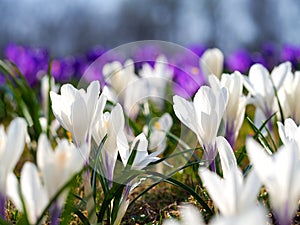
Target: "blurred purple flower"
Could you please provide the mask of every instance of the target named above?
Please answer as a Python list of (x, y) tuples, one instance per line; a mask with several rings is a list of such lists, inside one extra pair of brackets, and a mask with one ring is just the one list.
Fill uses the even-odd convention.
[(298, 47), (291, 45), (288, 44), (283, 46), (281, 53), (280, 61), (282, 62), (289, 61), (292, 63), (294, 69), (300, 69), (299, 67), (300, 65), (300, 47)]
[(101, 46), (96, 46), (92, 48), (86, 55), (86, 57), (87, 61), (91, 63), (92, 62), (93, 62), (99, 57), (105, 53), (108, 50)]
[(35, 85), (40, 77), (44, 75), (44, 73), (46, 73), (48, 67), (49, 57), (48, 51), (44, 49), (38, 48), (32, 48), (21, 46), (14, 44), (9, 44), (5, 49), (4, 53), (6, 58), (14, 63), (19, 69), (24, 76), (27, 81), (31, 86)]
[(268, 70), (272, 70), (277, 64), (278, 66), (279, 60), (279, 51), (278, 46), (274, 44), (269, 42), (264, 44), (263, 45), (261, 49), (261, 53), (263, 60), (264, 58), (265, 65), (264, 65)]
[(163, 54), (161, 50), (156, 46), (150, 45), (146, 46), (140, 47), (135, 50), (133, 54), (133, 60), (135, 64), (135, 68), (138, 70), (142, 68), (142, 66), (144, 63), (148, 63), (152, 67), (154, 67), (156, 59), (157, 59), (159, 55)]
[[(120, 56), (116, 51), (112, 50), (107, 50), (102, 47), (98, 46), (97, 46), (87, 53), (86, 56), (81, 59), (77, 59), (82, 61), (81, 69), (77, 70), (82, 73), (79, 75), (82, 76), (85, 81), (90, 82), (96, 80), (100, 81), (101, 86), (105, 86), (105, 82), (104, 77), (102, 71), (104, 65), (111, 62), (116, 61), (118, 61), (122, 63), (125, 61), (124, 57)], [(80, 63), (79, 61), (76, 62)]]
[(202, 45), (197, 44), (197, 45), (195, 44), (193, 45), (188, 46), (188, 49), (198, 56), (201, 57), (204, 52), (208, 48)]
[(249, 69), (252, 64), (252, 60), (250, 55), (247, 51), (242, 49), (235, 52), (230, 55), (229, 56), (226, 61), (225, 63), (225, 67), (231, 72), (238, 71), (242, 73), (246, 73)]
[(4, 84), (5, 84), (5, 82), (6, 80), (4, 75), (0, 72), (0, 86)]
[(72, 81), (70, 80), (74, 77), (75, 71), (74, 66), (75, 62), (75, 58), (73, 57), (65, 57), (67, 58), (56, 59), (52, 60), (51, 67), (51, 74), (55, 79), (56, 81), (61, 82), (65, 82)]
[(175, 56), (171, 61), (171, 63), (174, 68), (174, 73), (173, 80), (175, 84), (173, 85), (174, 93), (180, 96), (185, 98), (189, 98), (193, 96), (200, 87), (205, 83), (205, 79), (199, 67), (199, 63), (200, 57), (203, 53), (205, 49), (200, 49), (198, 45), (198, 47), (192, 47), (187, 51), (182, 54)]

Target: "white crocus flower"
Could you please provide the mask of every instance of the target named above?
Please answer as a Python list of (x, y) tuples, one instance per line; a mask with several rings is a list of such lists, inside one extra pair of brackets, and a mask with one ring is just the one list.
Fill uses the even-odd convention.
[[(125, 167), (127, 165), (129, 157), (133, 151), (133, 150), (137, 151), (131, 168), (133, 169), (140, 170), (144, 168), (150, 163), (155, 161), (159, 159), (157, 156), (157, 152), (154, 152), (150, 154), (148, 154), (148, 141), (143, 132), (136, 137), (135, 138), (131, 144), (130, 149), (127, 149), (126, 153), (124, 156), (126, 157), (122, 157), (122, 154), (121, 157), (122, 161)], [(118, 142), (118, 146), (123, 145), (122, 147), (126, 146), (120, 142)]]
[(190, 102), (179, 96), (173, 96), (174, 105), (173, 107), (176, 115), (180, 121), (193, 131), (197, 136), (199, 143), (203, 147), (204, 151), (204, 156), (206, 160), (214, 160), (216, 153), (215, 142), (218, 132), (221, 121), (225, 111), (228, 97), (227, 90), (225, 87), (219, 89), (221, 90), (215, 92), (213, 89), (207, 86), (202, 86), (198, 91), (195, 96), (193, 102)]
[[(266, 213), (264, 208), (260, 206), (255, 206), (248, 210), (233, 216), (215, 216), (209, 224), (210, 225), (263, 225), (267, 224)], [(163, 221), (163, 225), (203, 225), (205, 224), (198, 209), (191, 205), (185, 205), (180, 207), (180, 211), (181, 223), (177, 220), (173, 219), (167, 219)]]
[(294, 216), (298, 207), (298, 202), (300, 198), (300, 184), (299, 180), (300, 174), (300, 167), (299, 152), (296, 144), (292, 142), (280, 147), (274, 155), (268, 155), (264, 149), (255, 141), (249, 138), (246, 143), (247, 151), (251, 162), (260, 179), (265, 186), (269, 194), (272, 208), (279, 224), (283, 225), (290, 224), (291, 220)]
[(280, 138), (285, 145), (286, 145), (290, 142), (294, 141), (298, 145), (299, 155), (299, 159), (300, 157), (300, 126), (297, 126), (297, 125), (293, 119), (289, 118), (284, 121), (284, 124), (280, 123), (282, 122), (277, 122), (278, 126), (278, 130)]
[(103, 93), (107, 96), (109, 100), (115, 103), (119, 102), (123, 106), (126, 113), (127, 114), (134, 117), (136, 116), (139, 110), (137, 103), (143, 99), (147, 94), (145, 83), (135, 74), (134, 69), (134, 63), (130, 58), (123, 65), (117, 61), (104, 65), (103, 69), (103, 73), (105, 78), (105, 80), (108, 85), (103, 88)]
[(156, 121), (152, 124), (151, 123), (150, 130), (149, 130), (148, 126), (144, 126), (143, 131), (143, 132), (146, 136), (150, 131), (149, 144), (148, 149), (151, 151), (156, 151), (158, 155), (159, 154), (163, 152), (165, 150), (166, 146), (166, 136), (170, 129), (173, 123), (172, 117), (167, 113), (165, 113)]
[[(251, 94), (252, 98), (249, 103), (253, 103), (256, 107), (255, 123), (258, 127), (267, 119), (271, 116), (274, 111), (275, 106), (275, 95), (274, 88), (279, 91), (283, 83), (286, 76), (290, 70), (290, 63), (283, 63), (273, 69), (271, 76), (266, 68), (259, 64), (254, 64), (256, 65), (251, 66), (248, 77), (244, 76), (244, 84), (246, 88), (249, 92)], [(270, 125), (268, 129), (273, 129)]]
[(220, 211), (221, 215), (226, 216), (233, 216), (237, 215), (242, 212), (246, 211), (252, 207), (256, 204), (256, 198), (258, 193), (261, 186), (261, 183), (257, 181), (258, 177), (254, 171), (251, 171), (248, 175), (246, 179), (244, 179), (243, 173), (237, 165), (235, 155), (234, 157), (233, 151), (226, 139), (222, 137), (217, 137), (217, 145), (220, 157), (223, 174), (223, 178), (222, 178), (214, 172), (211, 171), (205, 168), (200, 168), (199, 172), (204, 184), (214, 203)]
[(224, 61), (224, 56), (220, 49), (214, 48), (213, 49), (209, 49), (204, 52), (200, 59), (200, 66), (204, 75), (207, 79), (208, 80), (209, 75), (213, 74), (219, 78), (220, 78), (221, 74), (222, 74)]
[(45, 187), (42, 184), (41, 178), (37, 169), (35, 165), (30, 162), (26, 162), (23, 167), (21, 171), (20, 186), (21, 194), (19, 191), (19, 185), (16, 176), (12, 173), (9, 174), (7, 188), (8, 186), (8, 195), (15, 205), (17, 209), (23, 212), (25, 211), (22, 204), (21, 197), (22, 196), (26, 210), (27, 217), (30, 224), (35, 224), (43, 211), (47, 205), (49, 201)]
[[(141, 170), (145, 168), (148, 164), (155, 161), (159, 159), (156, 152), (153, 153), (149, 155), (148, 152), (148, 142), (145, 135), (142, 133), (136, 137), (131, 144), (130, 149), (128, 143), (124, 144), (123, 140), (122, 140), (118, 138), (118, 145), (119, 149), (123, 149), (125, 154), (124, 156), (120, 154), (124, 167), (127, 166), (130, 155), (134, 152), (132, 151), (136, 151), (135, 157), (131, 165), (131, 169), (134, 170)], [(116, 219), (113, 224), (116, 225), (120, 224), (121, 221), (127, 209), (130, 202), (128, 198), (129, 194), (132, 189), (133, 186), (137, 186), (138, 184), (139, 183), (134, 183), (134, 180), (132, 180), (127, 183), (126, 184), (125, 190), (122, 196), (122, 199), (119, 206), (119, 211), (118, 211)]]
[(93, 81), (88, 87), (86, 92), (82, 89), (79, 90), (75, 88), (70, 84), (66, 84), (61, 87), (61, 94), (59, 95), (52, 91), (51, 90), (50, 95), (52, 102), (52, 109), (55, 116), (60, 123), (67, 131), (71, 132), (74, 143), (78, 146), (80, 146), (85, 143), (90, 143), (91, 130), (92, 124), (93, 126), (95, 116), (98, 115), (100, 109), (105, 102), (106, 97), (102, 94), (99, 98), (100, 88), (99, 81)]
[[(58, 191), (77, 173), (82, 169), (88, 157), (86, 148), (88, 148), (86, 144), (78, 148), (73, 144), (64, 139), (60, 141), (54, 151), (46, 135), (42, 134), (38, 141), (37, 158), (37, 162), (38, 166), (42, 173), (44, 184), (46, 188), (49, 199), (53, 198)], [(65, 199), (67, 195), (67, 190), (61, 194), (57, 201), (57, 206), (60, 210), (64, 203)]]
[(161, 55), (156, 59), (153, 69), (148, 63), (144, 63), (141, 70), (140, 69), (139, 73), (141, 77), (145, 82), (147, 90), (147, 95), (161, 108), (163, 105), (163, 99), (165, 99), (166, 89), (167, 84), (171, 81), (173, 75), (173, 71), (168, 67), (168, 62), (165, 56)]
[(209, 76), (209, 82), (212, 88), (216, 90), (220, 89), (222, 87), (226, 87), (228, 91), (228, 100), (225, 113), (223, 117), (225, 125), (225, 136), (231, 145), (233, 147), (238, 136), (241, 127), (244, 120), (244, 116), (247, 102), (247, 97), (243, 95), (243, 78), (241, 74), (237, 71), (233, 72), (235, 73), (229, 74), (222, 74), (220, 82), (214, 75)]
[(298, 99), (297, 99), (300, 94), (300, 71), (295, 71), (294, 75), (290, 69), (286, 76), (286, 78), (281, 89), (280, 89), (278, 94), (282, 108), (284, 117), (287, 118), (292, 117), (297, 124), (300, 124), (300, 105), (298, 104), (297, 103)]
[(260, 205), (254, 205), (254, 206), (248, 209), (233, 216), (215, 216), (210, 223), (210, 225), (264, 225), (268, 224), (267, 213), (264, 207)]
[(123, 93), (127, 86), (132, 82), (137, 80), (138, 78), (134, 71), (134, 62), (130, 59), (129, 59), (124, 63), (124, 67), (119, 61), (115, 61), (110, 63), (105, 64), (103, 68), (103, 73), (106, 80), (106, 83), (108, 83), (109, 90), (111, 90), (114, 95), (113, 94), (114, 99), (108, 99), (115, 102), (118, 98), (122, 98), (121, 92), (122, 93)]
[(27, 125), (26, 121), (22, 118), (15, 118), (10, 124), (6, 133), (3, 125), (0, 125), (0, 205), (1, 209), (0, 210), (0, 214), (4, 219), (5, 213), (5, 201), (7, 182), (7, 178), (8, 174), (12, 172), (18, 161), (24, 149), (25, 141), (27, 133)]
[(102, 108), (98, 116), (94, 125), (93, 132), (93, 137), (98, 147), (103, 139), (107, 134), (107, 138), (101, 150), (103, 163), (105, 170), (106, 178), (111, 181), (113, 180), (113, 174), (117, 158), (119, 152), (123, 160), (127, 155), (128, 144), (124, 130), (125, 126), (125, 122), (123, 110), (120, 104), (118, 104), (112, 109), (111, 113), (107, 112), (103, 113), (104, 108)]

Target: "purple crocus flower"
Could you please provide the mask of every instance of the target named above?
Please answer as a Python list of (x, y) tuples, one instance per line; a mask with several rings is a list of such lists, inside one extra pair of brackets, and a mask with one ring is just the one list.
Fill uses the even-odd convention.
[(108, 50), (101, 46), (96, 46), (94, 47), (89, 51), (88, 52), (86, 55), (86, 58), (88, 62), (92, 62), (96, 60), (99, 57), (105, 53)]
[(286, 44), (288, 45), (284, 45), (281, 52), (280, 60), (281, 62), (290, 61), (292, 64), (293, 68), (297, 70), (298, 69), (300, 68), (300, 48), (292, 45)]
[(70, 56), (70, 57), (63, 58), (59, 59), (54, 59), (51, 64), (51, 74), (55, 79), (56, 81), (61, 82), (65, 82), (70, 81), (73, 76), (74, 78), (75, 70), (74, 66), (75, 62), (75, 58)]
[(49, 57), (48, 51), (44, 49), (38, 48), (30, 48), (13, 44), (9, 44), (5, 49), (4, 53), (6, 58), (14, 63), (19, 69), (29, 84), (29, 85), (34, 86), (37, 82), (40, 77), (46, 73), (48, 67)]
[(277, 46), (275, 44), (271, 43), (266, 43), (262, 46), (261, 50), (261, 54), (264, 60), (265, 60), (265, 65), (264, 65), (268, 70), (272, 70), (278, 63), (279, 61), (279, 50)]
[[(205, 83), (205, 79), (199, 67), (199, 60), (200, 50), (195, 54), (197, 48), (191, 48), (191, 51), (187, 51), (182, 54), (175, 56), (171, 61), (172, 66), (174, 70), (173, 82), (175, 83), (173, 87), (174, 93), (180, 96), (185, 98), (189, 98), (193, 96), (200, 87)], [(202, 52), (203, 54), (204, 49), (200, 51)]]
[(201, 57), (207, 48), (205, 46), (197, 44), (197, 45), (195, 44), (193, 45), (188, 46), (188, 50), (192, 51), (193, 53), (200, 57)]
[(155, 63), (158, 56), (162, 54), (162, 52), (157, 46), (151, 45), (146, 45), (148, 46), (143, 46), (136, 49), (133, 54), (133, 59), (135, 64), (135, 68), (138, 70), (142, 68), (142, 66), (144, 63), (148, 63), (150, 66), (154, 68)]
[(238, 71), (242, 73), (246, 73), (249, 69), (252, 64), (252, 60), (250, 54), (245, 50), (241, 49), (236, 51), (230, 55), (229, 56), (226, 61), (225, 63), (226, 69), (230, 71), (231, 72)]

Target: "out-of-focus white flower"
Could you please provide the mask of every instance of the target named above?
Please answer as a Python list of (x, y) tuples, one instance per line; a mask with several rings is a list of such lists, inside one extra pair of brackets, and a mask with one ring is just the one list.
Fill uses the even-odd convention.
[[(215, 216), (209, 224), (212, 225), (263, 225), (267, 224), (266, 211), (262, 206), (254, 206), (247, 210), (233, 216)], [(167, 219), (163, 221), (163, 225), (203, 225), (205, 224), (198, 209), (191, 205), (185, 205), (180, 207), (180, 211), (181, 223), (177, 220), (173, 219)]]
[(177, 221), (179, 220), (171, 219), (167, 219), (163, 221), (163, 225), (203, 225), (205, 224), (199, 211), (197, 208), (191, 205), (182, 205), (180, 208), (181, 222)]
[(222, 87), (226, 87), (228, 91), (228, 100), (225, 113), (223, 117), (225, 125), (225, 136), (231, 145), (233, 147), (238, 136), (239, 131), (242, 125), (244, 118), (245, 110), (247, 102), (247, 98), (243, 94), (243, 78), (241, 74), (237, 71), (233, 72), (235, 73), (229, 74), (222, 74), (220, 82), (215, 76), (209, 76), (209, 82), (211, 86), (214, 90), (218, 90)]
[(42, 102), (43, 114), (46, 119), (48, 117), (49, 99), (49, 92), (52, 91), (56, 92), (57, 94), (58, 88), (59, 87), (55, 85), (55, 81), (53, 77), (52, 76), (49, 81), (49, 78), (46, 74), (46, 76), (43, 76), (42, 80), (41, 78), (41, 92)]
[(3, 125), (0, 125), (0, 198), (5, 198), (6, 192), (7, 182), (7, 178), (8, 174), (12, 172), (18, 161), (24, 149), (24, 146), (27, 133), (27, 125), (26, 121), (22, 118), (17, 117), (10, 124), (6, 133)]
[(183, 123), (193, 131), (197, 136), (199, 142), (204, 149), (204, 156), (206, 160), (214, 160), (216, 151), (215, 145), (215, 141), (221, 121), (225, 111), (228, 97), (227, 90), (224, 86), (222, 89), (221, 87), (219, 91), (215, 91), (211, 88), (206, 86), (202, 86), (198, 91), (195, 96), (193, 102), (190, 102), (179, 96), (173, 96), (174, 105), (173, 107), (176, 115), (182, 123)]
[(265, 208), (260, 205), (254, 205), (254, 206), (233, 216), (217, 216), (213, 218), (213, 219), (210, 223), (210, 225), (266, 225), (268, 220), (267, 219), (267, 213), (265, 209)]
[(103, 138), (107, 135), (107, 138), (101, 150), (103, 163), (105, 170), (106, 174), (106, 178), (111, 181), (113, 180), (113, 174), (117, 158), (119, 151), (121, 158), (124, 159), (127, 155), (128, 148), (128, 144), (124, 130), (125, 124), (124, 115), (123, 110), (120, 104), (118, 104), (112, 109), (111, 113), (107, 112), (103, 113), (103, 108), (101, 109), (99, 114), (94, 125), (92, 134), (95, 141), (98, 146), (101, 142)]
[(244, 179), (242, 171), (238, 168), (234, 154), (232, 149), (226, 139), (222, 137), (218, 137), (216, 142), (220, 156), (222, 169), (223, 173), (223, 178), (222, 178), (214, 172), (212, 172), (206, 168), (200, 168), (199, 172), (205, 186), (211, 197), (223, 216), (233, 216), (245, 211), (252, 207), (256, 204), (256, 198), (259, 191), (261, 185), (255, 172), (251, 171), (248, 175), (246, 179)]
[(248, 103), (253, 103), (256, 107), (255, 123), (258, 128), (265, 120), (271, 116), (274, 111), (276, 105), (274, 104), (275, 100), (274, 86), (278, 92), (282, 86), (282, 85), (287, 74), (289, 73), (291, 66), (289, 62), (281, 64), (273, 69), (271, 75), (266, 68), (259, 64), (254, 64), (256, 65), (251, 66), (248, 77), (244, 75), (244, 84), (247, 89), (252, 97)]
[(147, 91), (145, 82), (140, 79), (134, 72), (134, 62), (129, 59), (124, 63), (124, 67), (121, 63), (117, 61), (110, 63), (106, 64), (103, 68), (103, 72), (105, 80), (108, 85), (103, 88), (103, 93), (107, 96), (109, 100), (115, 103), (119, 102), (123, 106), (126, 113), (128, 115), (135, 117), (139, 111), (139, 107), (138, 103), (147, 95)]
[(167, 84), (171, 81), (173, 75), (173, 71), (168, 67), (168, 62), (165, 56), (161, 55), (156, 59), (153, 69), (148, 63), (144, 63), (141, 70), (140, 69), (139, 73), (141, 77), (145, 82), (147, 90), (147, 94), (158, 106), (162, 107), (163, 99), (165, 99), (166, 89)]
[(287, 118), (292, 117), (297, 124), (300, 124), (300, 105), (298, 104), (297, 103), (298, 99), (297, 99), (300, 94), (300, 71), (297, 71), (293, 74), (290, 68), (283, 83), (283, 87), (279, 90), (278, 94), (279, 98), (282, 108), (284, 117)]
[(61, 96), (52, 91), (51, 90), (50, 95), (52, 102), (52, 109), (55, 116), (60, 123), (67, 131), (71, 132), (74, 143), (78, 146), (80, 146), (85, 143), (89, 143), (91, 134), (91, 128), (94, 122), (95, 115), (98, 115), (99, 111), (102, 107), (101, 105), (106, 103), (105, 102), (106, 97), (103, 94), (99, 97), (100, 86), (98, 81), (93, 81), (88, 87), (86, 92), (82, 89), (79, 90), (75, 88), (70, 84), (66, 84), (61, 87)]
[(290, 224), (291, 220), (294, 216), (298, 207), (298, 202), (300, 198), (300, 184), (299, 180), (300, 174), (300, 168), (299, 151), (296, 144), (292, 142), (280, 147), (274, 155), (268, 155), (266, 152), (258, 143), (251, 139), (247, 139), (246, 144), (247, 151), (251, 162), (260, 179), (265, 186), (269, 194), (272, 208), (279, 224)]
[(202, 70), (202, 71), (207, 79), (208, 80), (209, 75), (213, 74), (219, 78), (220, 78), (221, 74), (222, 74), (224, 61), (224, 56), (220, 49), (216, 48), (212, 48), (214, 49), (209, 49), (204, 52), (200, 59), (200, 66)]
[[(53, 198), (58, 191), (77, 173), (82, 169), (86, 161), (88, 156), (88, 151), (84, 148), (87, 148), (87, 143), (78, 148), (76, 146), (64, 139), (60, 141), (54, 151), (46, 135), (42, 134), (38, 140), (37, 159), (38, 166), (42, 174), (43, 179), (44, 183), (47, 193), (49, 199)], [(60, 209), (63, 205), (67, 194), (67, 190), (59, 197), (57, 202)]]
[(134, 71), (134, 62), (130, 59), (129, 59), (124, 63), (124, 67), (119, 61), (115, 61), (110, 63), (105, 64), (103, 68), (103, 73), (109, 88), (113, 93), (114, 95), (113, 94), (114, 99), (108, 99), (115, 102), (120, 98), (124, 97), (123, 93), (128, 85), (132, 82), (137, 80), (138, 78)]
[(163, 152), (165, 150), (166, 146), (166, 134), (170, 129), (173, 123), (172, 117), (167, 113), (164, 113), (158, 120), (153, 123), (149, 130), (148, 126), (144, 126), (143, 131), (143, 132), (146, 136), (150, 130), (149, 144), (148, 149), (151, 151), (156, 151), (158, 155), (159, 154)]
[(299, 159), (300, 157), (300, 126), (297, 126), (297, 125), (293, 119), (289, 118), (284, 121), (284, 126), (281, 122), (277, 122), (278, 126), (278, 130), (280, 138), (285, 145), (286, 145), (290, 142), (294, 142), (293, 141), (298, 145), (299, 155)]
[(47, 205), (49, 201), (46, 190), (41, 181), (38, 170), (34, 164), (30, 162), (26, 162), (23, 167), (21, 173), (20, 183), (20, 187), (21, 193), (19, 191), (19, 185), (16, 177), (13, 173), (9, 173), (7, 186), (8, 190), (8, 195), (15, 205), (17, 209), (23, 212), (25, 211), (23, 207), (21, 199), (21, 195), (22, 195), (24, 202), (25, 207), (28, 220), (30, 224), (35, 224), (43, 211)]

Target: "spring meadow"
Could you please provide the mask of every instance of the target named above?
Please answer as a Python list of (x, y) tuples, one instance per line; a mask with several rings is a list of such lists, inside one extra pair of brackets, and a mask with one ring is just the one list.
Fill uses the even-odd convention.
[[(300, 45), (286, 41), (270, 33), (271, 41), (254, 37), (252, 43), (249, 37), (250, 31), (255, 31), (249, 18), (256, 14), (249, 10), (241, 20), (246, 20), (241, 37), (228, 28), (228, 34), (221, 29), (223, 14), (216, 13), (227, 8), (213, 8), (222, 4), (212, 0), (209, 10), (215, 12), (215, 17), (207, 16), (206, 29), (202, 10), (202, 24), (197, 20), (198, 10), (206, 5), (182, 3), (174, 3), (172, 11), (161, 6), (148, 23), (140, 24), (139, 10), (130, 11), (129, 3), (123, 3), (122, 11), (115, 11), (120, 17), (116, 33), (101, 34), (106, 44), (94, 44), (89, 33), (83, 32), (78, 36), (74, 30), (55, 33), (57, 27), (72, 23), (79, 29), (84, 29), (86, 18), (96, 18), (92, 9), (86, 17), (73, 10), (74, 21), (66, 16), (64, 21), (51, 24), (52, 28), (42, 29), (40, 39), (35, 36), (34, 23), (46, 24), (40, 11), (32, 11), (32, 19), (13, 36), (9, 33), (16, 27), (11, 18), (7, 26), (0, 26), (0, 33), (4, 34), (3, 27), (8, 31), (0, 40), (0, 224), (35, 225), (47, 224), (54, 225), (100, 225), (139, 224), (156, 225), (280, 225), (300, 224)], [(103, 11), (107, 19), (96, 28), (95, 23), (90, 33), (108, 30), (106, 23), (114, 27), (114, 20), (110, 19), (116, 3), (107, 3), (111, 8)], [(188, 24), (195, 30), (188, 32), (188, 27), (178, 25), (177, 34), (170, 29), (171, 37), (159, 32), (175, 21), (184, 21), (184, 18), (192, 18)], [(15, 19), (25, 20), (21, 12), (29, 10), (17, 4), (11, 9), (20, 14)], [(10, 18), (10, 7), (3, 1), (3, 18)], [(67, 50), (76, 39), (75, 44), (82, 52), (72, 54)], [(58, 8), (48, 7), (49, 12), (59, 18)], [(47, 38), (52, 36), (59, 40), (48, 45)], [(26, 38), (22, 32), (27, 30), (33, 33)], [(291, 36), (300, 33), (288, 33), (287, 29), (281, 32)], [(150, 17), (144, 9), (140, 9), (141, 13)], [(73, 3), (83, 7), (79, 0)], [(65, 38), (63, 43), (59, 41), (60, 36)], [(291, 17), (297, 11), (289, 11)], [(151, 27), (155, 20), (159, 25)], [(124, 38), (123, 43), (115, 41)], [(42, 6), (36, 1), (37, 8)], [(141, 3), (136, 2), (137, 9)], [(282, 25), (277, 19), (278, 27)]]

